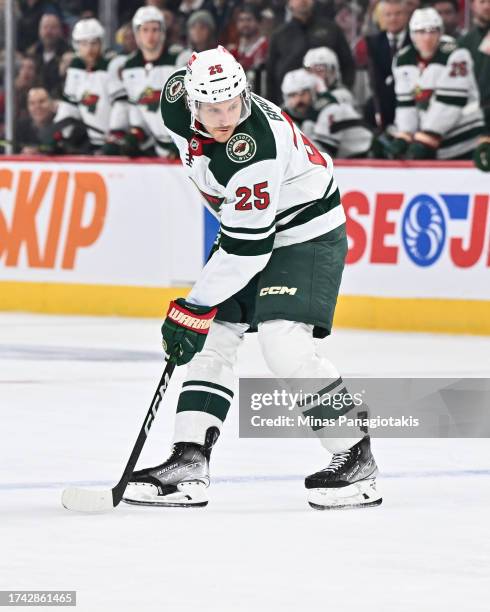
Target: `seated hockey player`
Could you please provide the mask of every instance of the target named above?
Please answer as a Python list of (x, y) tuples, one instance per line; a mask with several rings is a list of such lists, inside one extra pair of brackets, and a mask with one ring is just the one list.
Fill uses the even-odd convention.
[(52, 133), (52, 141), (44, 149), (50, 152), (81, 153), (98, 153), (104, 144), (110, 128), (110, 118), (111, 110), (110, 87), (111, 76), (108, 69), (110, 62), (103, 54), (104, 28), (95, 18), (78, 20), (72, 31), (72, 40), (76, 53), (67, 71), (63, 94), (54, 121)]
[[(161, 101), (162, 119), (178, 147), (185, 170), (220, 221), (220, 240), (188, 296), (171, 302), (162, 329), (164, 351), (177, 366), (189, 363), (178, 401), (172, 455), (163, 464), (134, 472), (123, 498), (128, 503), (163, 506), (206, 506), (210, 455), (234, 396), (236, 379), (234, 369), (238, 349), (247, 330), (257, 330), (259, 343), (268, 367), (276, 378), (312, 378), (322, 399), (333, 392), (344, 398), (344, 384), (335, 366), (317, 352), (314, 338), (325, 338), (330, 332), (347, 249), (345, 218), (330, 158), (324, 156), (277, 106), (250, 92), (243, 68), (222, 46), (192, 55), (186, 68), (176, 71), (164, 85)], [(348, 438), (321, 438), (323, 445), (334, 454), (328, 467), (307, 477), (308, 501), (315, 508), (359, 507), (379, 505), (382, 499), (375, 489), (377, 469), (364, 428), (351, 428)], [(287, 293), (268, 290), (278, 286), (288, 288)], [(344, 406), (353, 416), (358, 409)]]
[(334, 96), (339, 103), (345, 102), (354, 107), (354, 99), (350, 91), (342, 85), (341, 78), (340, 67), (337, 55), (334, 51), (327, 47), (317, 47), (307, 51), (303, 59), (303, 65), (306, 70), (312, 74), (318, 77), (323, 85), (319, 91), (319, 105), (320, 107), (323, 99), (328, 98), (327, 93)]
[(403, 48), (395, 58), (393, 69), (397, 102), (395, 117), (394, 139), (386, 142), (390, 157), (412, 159), (471, 159), (484, 126), (483, 117), (479, 104), (479, 94), (473, 71), (473, 62), (469, 52), (464, 48), (455, 49), (454, 40), (442, 37), (443, 20), (434, 8), (416, 9), (410, 20), (410, 30), (413, 46)]
[(329, 47), (319, 47), (309, 50), (302, 61), (306, 69), (322, 81), (325, 91), (318, 95), (317, 108), (321, 108), (316, 120), (312, 136), (321, 149), (338, 158), (355, 158), (366, 157), (371, 148), (373, 137), (371, 130), (366, 126), (361, 116), (355, 108), (351, 93), (340, 83), (340, 69), (337, 56)]
[(318, 110), (315, 105), (317, 98), (317, 90), (322, 87), (320, 80), (312, 74), (308, 73), (305, 69), (300, 68), (286, 73), (283, 79), (281, 86), (283, 98), (283, 109), (307, 137), (312, 138), (315, 124), (318, 116)]
[(164, 18), (162, 12), (154, 6), (144, 6), (137, 10), (132, 21), (132, 25), (138, 47), (137, 51), (129, 56), (121, 70), (120, 91), (112, 94), (119, 99), (114, 105), (111, 120), (112, 133), (104, 152), (111, 154), (120, 154), (132, 156), (156, 156), (175, 158), (179, 155), (168, 132), (162, 122), (159, 111), (159, 103), (162, 86), (176, 67), (176, 62), (180, 49), (167, 48)]

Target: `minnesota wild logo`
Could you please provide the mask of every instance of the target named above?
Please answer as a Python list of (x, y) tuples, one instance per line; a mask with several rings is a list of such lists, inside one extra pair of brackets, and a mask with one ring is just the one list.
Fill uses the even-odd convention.
[(177, 75), (168, 80), (165, 89), (165, 98), (169, 103), (173, 103), (177, 101), (184, 93), (184, 77), (181, 75)]
[(417, 106), (423, 110), (427, 110), (431, 98), (433, 93), (433, 89), (422, 89), (419, 85), (415, 89), (415, 101)]
[(247, 134), (243, 133), (238, 133), (229, 139), (226, 145), (226, 153), (229, 159), (238, 163), (243, 163), (248, 161), (254, 157), (257, 147), (255, 140)]
[(159, 107), (160, 97), (160, 90), (152, 89), (151, 87), (147, 87), (142, 93), (138, 99), (137, 104), (142, 106), (146, 106), (148, 110), (153, 112), (157, 111)]
[(83, 96), (82, 94), (81, 104), (87, 107), (88, 112), (95, 114), (98, 101), (100, 97), (96, 94), (93, 94), (89, 92), (84, 92)]

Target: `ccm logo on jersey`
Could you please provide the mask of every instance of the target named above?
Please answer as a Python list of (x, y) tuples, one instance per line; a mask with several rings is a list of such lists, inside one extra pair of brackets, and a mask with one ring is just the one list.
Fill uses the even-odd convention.
[(297, 291), (297, 287), (290, 288), (285, 286), (281, 287), (282, 286), (274, 286), (272, 287), (265, 287), (260, 290), (260, 297), (268, 295), (285, 295), (283, 294), (291, 295), (295, 295)]

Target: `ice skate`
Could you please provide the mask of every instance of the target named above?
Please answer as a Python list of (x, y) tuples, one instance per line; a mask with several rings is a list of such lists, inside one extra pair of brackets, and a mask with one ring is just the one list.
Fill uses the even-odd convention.
[(210, 483), (209, 470), (209, 460), (212, 447), (219, 434), (211, 428), (206, 437), (206, 443), (202, 445), (188, 442), (179, 442), (174, 444), (171, 455), (163, 464), (134, 472), (124, 494), (123, 501), (129, 504), (152, 506), (183, 507), (202, 507), (207, 505), (208, 499), (206, 490)]
[(309, 476), (305, 480), (305, 485), (308, 490), (308, 502), (311, 507), (318, 510), (339, 509), (376, 506), (382, 504), (382, 497), (376, 490), (376, 478), (378, 470), (370, 448), (370, 437), (366, 436), (347, 451), (334, 454), (330, 463), (326, 468)]

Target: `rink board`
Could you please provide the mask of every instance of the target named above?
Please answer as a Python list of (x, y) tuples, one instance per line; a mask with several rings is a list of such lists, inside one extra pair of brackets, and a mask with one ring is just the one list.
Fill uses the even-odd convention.
[[(202, 200), (179, 164), (165, 164), (159, 161), (94, 158), (12, 158), (3, 159), (0, 168), (0, 310), (55, 313), (143, 316), (161, 316), (171, 298), (185, 294), (200, 272), (216, 225), (202, 205)], [(346, 161), (336, 163), (336, 175), (348, 221), (349, 252), (335, 322), (337, 326), (380, 329), (490, 334), (490, 214), (488, 177), (465, 162), (453, 163)]]

